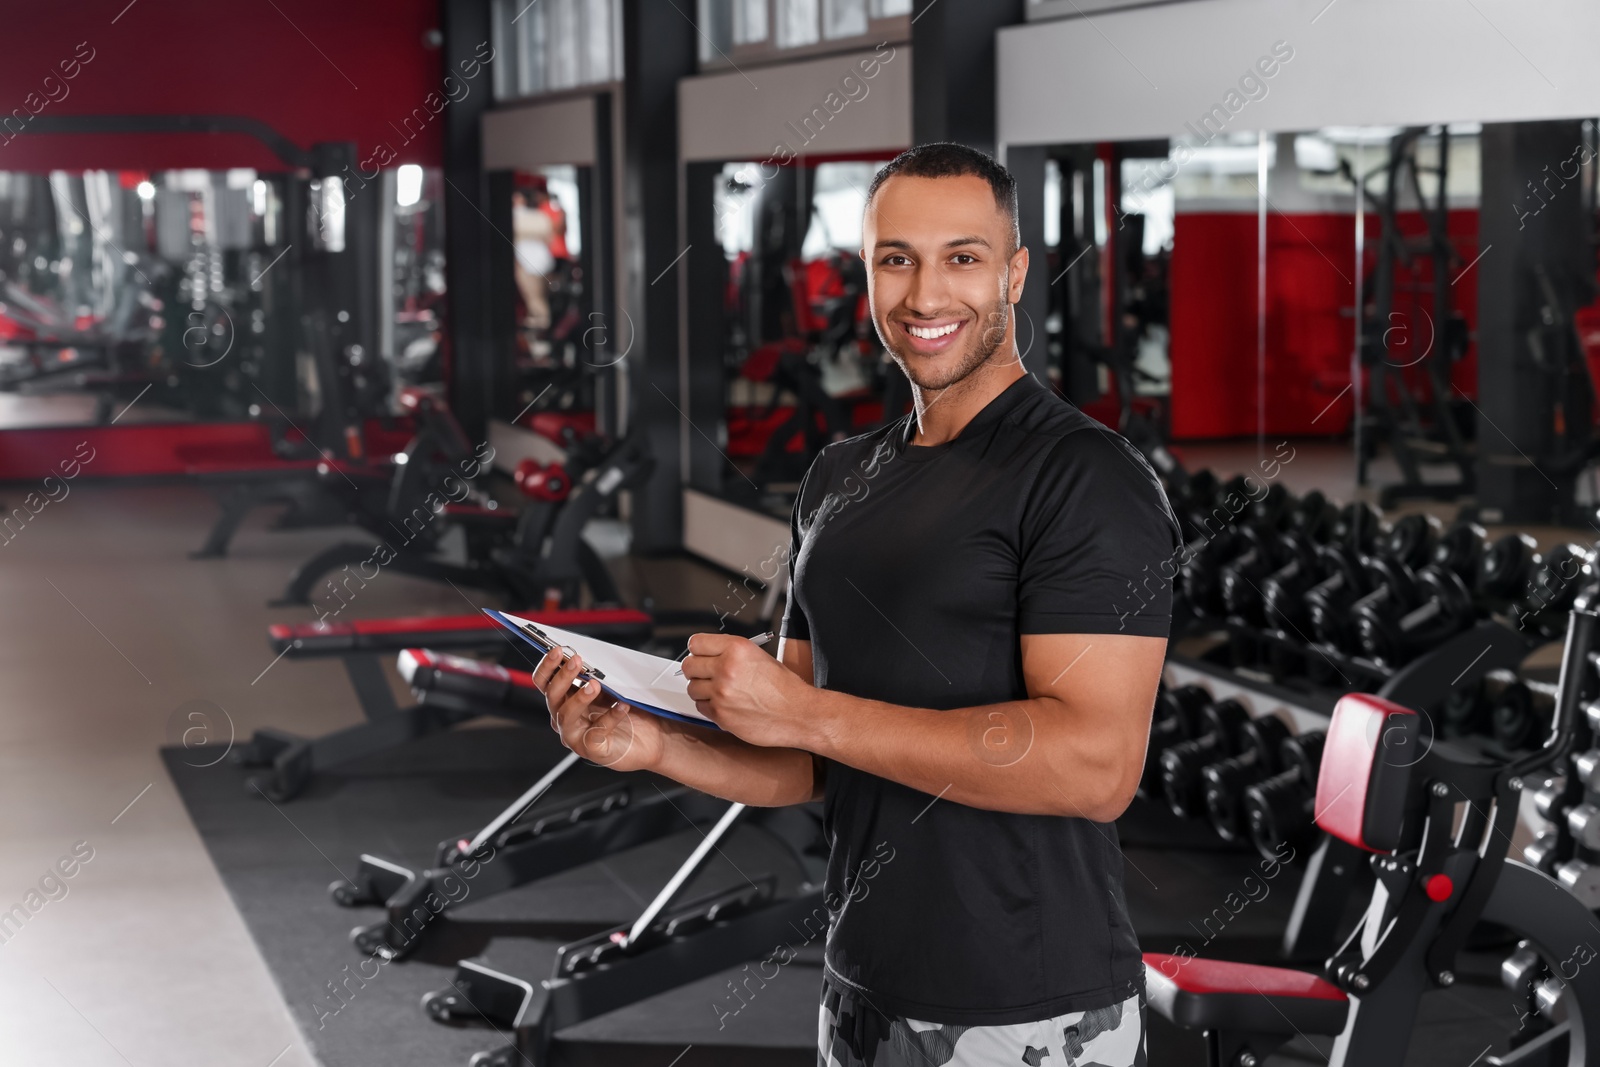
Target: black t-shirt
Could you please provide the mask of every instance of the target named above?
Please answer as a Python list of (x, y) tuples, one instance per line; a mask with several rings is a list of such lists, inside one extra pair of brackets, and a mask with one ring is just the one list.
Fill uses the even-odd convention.
[[(790, 599), (782, 633), (811, 642), (816, 686), (897, 705), (947, 710), (1027, 698), (1018, 637), (1028, 633), (1169, 635), (1171, 558), (1181, 541), (1154, 471), (1126, 441), (1025, 375), (988, 404), (951, 442), (912, 446), (913, 417), (824, 449), (805, 476), (794, 512)], [(830, 976), (861, 991), (880, 1011), (931, 1022), (987, 1026), (1033, 1021), (1118, 1003), (1142, 988), (1141, 954), (1127, 914), (1115, 826), (1082, 819), (994, 812), (952, 802), (828, 760), (824, 804), (830, 854), (825, 895), (833, 920), (825, 952)]]

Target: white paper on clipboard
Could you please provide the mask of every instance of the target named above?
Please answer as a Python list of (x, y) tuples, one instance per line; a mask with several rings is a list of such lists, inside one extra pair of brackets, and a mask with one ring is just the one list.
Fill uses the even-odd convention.
[(541, 652), (546, 651), (539, 640), (523, 628), (529, 623), (559, 644), (573, 649), (588, 667), (598, 668), (605, 676), (599, 680), (603, 690), (613, 697), (640, 710), (667, 717), (684, 719), (713, 729), (717, 726), (699, 712), (687, 692), (688, 680), (682, 676), (679, 661), (637, 651), (597, 638), (547, 625), (535, 618), (525, 619), (513, 614), (483, 608), (486, 614)]

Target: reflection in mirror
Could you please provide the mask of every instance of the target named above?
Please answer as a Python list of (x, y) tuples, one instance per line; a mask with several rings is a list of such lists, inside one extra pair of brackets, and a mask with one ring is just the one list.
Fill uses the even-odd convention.
[(910, 393), (903, 374), (884, 354), (868, 311), (865, 266), (859, 256), (866, 191), (883, 161), (843, 160), (788, 166), (736, 161), (723, 164), (710, 189), (717, 238), (726, 262), (724, 293), (700, 297), (721, 305), (725, 408), (726, 455), (734, 466), (723, 477), (722, 492), (731, 497), (787, 517), (802, 475), (823, 446), (902, 416), (909, 409)]
[[(0, 174), (0, 428), (65, 424), (270, 418), (296, 439), (318, 436), (312, 425), (338, 393), (341, 419), (394, 415), (399, 386), (440, 383), (439, 343), (444, 280), (440, 173), (410, 166), (353, 190), (337, 178), (307, 179), (246, 169)], [(352, 251), (351, 204), (392, 231), (381, 245), (391, 256), (392, 296), (333, 285), (356, 276), (350, 257), (377, 255), (378, 240)], [(380, 315), (390, 328), (359, 334)], [(391, 190), (392, 203), (378, 203), (376, 190)]]

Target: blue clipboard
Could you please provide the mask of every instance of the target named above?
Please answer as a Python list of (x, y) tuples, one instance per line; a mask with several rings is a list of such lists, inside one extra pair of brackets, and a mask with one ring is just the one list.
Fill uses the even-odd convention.
[(487, 616), (543, 655), (555, 648), (577, 641), (591, 646), (588, 653), (580, 649), (586, 664), (585, 675), (592, 677), (599, 683), (603, 691), (619, 702), (656, 716), (688, 723), (699, 727), (720, 730), (719, 726), (707, 719), (691, 716), (663, 707), (640, 695), (638, 686), (623, 686), (616, 676), (620, 671), (614, 670), (608, 673), (604, 666), (597, 665), (590, 653), (598, 651), (604, 656), (608, 650), (616, 650), (617, 660), (606, 657), (607, 663), (628, 660), (630, 664), (647, 659), (661, 665), (660, 672), (665, 676), (669, 670), (677, 677), (677, 662), (659, 657), (651, 656), (585, 635), (572, 634), (541, 626), (535, 621), (522, 619), (494, 609), (482, 609)]

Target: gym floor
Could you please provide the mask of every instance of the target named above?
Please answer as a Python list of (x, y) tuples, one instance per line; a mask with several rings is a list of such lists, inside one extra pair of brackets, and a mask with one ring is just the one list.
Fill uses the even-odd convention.
[[(315, 1067), (158, 757), (158, 747), (179, 740), (182, 704), (205, 699), (227, 711), (220, 728), (242, 739), (264, 725), (314, 735), (360, 719), (348, 684), (337, 661), (275, 664), (264, 636), (269, 622), (307, 619), (305, 610), (266, 607), (294, 565), (343, 532), (318, 530), (267, 533), (268, 513), (253, 516), (225, 561), (190, 561), (215, 514), (213, 498), (195, 487), (76, 483), (70, 497), (50, 505), (2, 549), (0, 651), (8, 667), (0, 750), (0, 809), (10, 814), (7, 849), (0, 856), (0, 911), (24, 900), (49, 868), (81, 842), (94, 852), (59, 892), (0, 946), (0, 1045), (6, 1062), (100, 1064), (196, 1063), (220, 1067)], [(652, 595), (659, 607), (705, 607), (725, 600), (726, 577), (691, 562), (619, 562), (628, 596)], [(462, 612), (483, 599), (443, 586), (388, 575), (367, 585), (345, 609), (351, 617)], [(1298, 444), (1280, 479), (1296, 493), (1318, 487), (1335, 499), (1351, 499), (1353, 470), (1347, 447)], [(1251, 469), (1257, 457), (1253, 444), (1186, 448), (1185, 462), (1226, 473)], [(0, 501), (27, 491), (7, 487)]]

